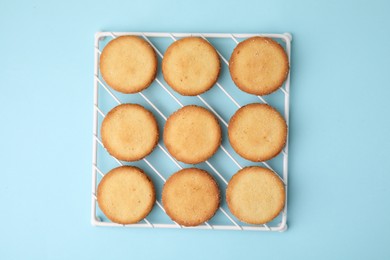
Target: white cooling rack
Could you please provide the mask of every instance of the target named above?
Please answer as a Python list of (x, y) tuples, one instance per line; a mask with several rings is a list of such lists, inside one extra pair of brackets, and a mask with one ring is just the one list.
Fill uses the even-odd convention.
[[(226, 185), (234, 173), (246, 166), (255, 165), (266, 167), (275, 171), (284, 182), (287, 194), (288, 160), (288, 137), (286, 147), (275, 159), (261, 163), (255, 163), (244, 160), (236, 154), (229, 144), (226, 131), (230, 117), (242, 106), (253, 102), (267, 103), (277, 108), (285, 118), (288, 126), (289, 122), (289, 99), (290, 73), (283, 86), (277, 91), (267, 96), (255, 96), (239, 91), (230, 78), (228, 67), (228, 60), (235, 46), (241, 41), (254, 36), (270, 37), (278, 41), (285, 49), (290, 61), (292, 36), (288, 33), (280, 34), (240, 34), (218, 33), (162, 33), (140, 32), (98, 32), (95, 36), (94, 91), (93, 125), (92, 168), (92, 186), (91, 223), (96, 226), (163, 228), (247, 230), (262, 231), (283, 231), (287, 229), (287, 195), (284, 209), (276, 219), (263, 225), (251, 225), (241, 222), (231, 214), (225, 201), (225, 195)], [(161, 189), (167, 178), (175, 172), (183, 168), (192, 166), (177, 161), (169, 154), (161, 139), (153, 153), (140, 161), (131, 163), (120, 161), (109, 155), (104, 148), (100, 138), (100, 125), (106, 113), (114, 107), (123, 103), (139, 103), (154, 113), (159, 125), (161, 134), (165, 122), (170, 114), (181, 107), (190, 104), (197, 104), (209, 109), (218, 117), (224, 134), (222, 143), (216, 155), (204, 163), (195, 166), (206, 170), (213, 175), (219, 184), (222, 196), (221, 205), (215, 216), (205, 224), (195, 227), (184, 227), (174, 222), (166, 215), (161, 202)], [(148, 41), (156, 51), (161, 66), (161, 60), (166, 49), (170, 44), (180, 38), (192, 36), (201, 37), (211, 42), (217, 50), (221, 60), (222, 68), (220, 78), (213, 88), (204, 94), (193, 97), (184, 97), (174, 92), (163, 79), (160, 66), (155, 80), (151, 86), (145, 90), (136, 94), (123, 94), (115, 91), (108, 86), (101, 77), (99, 69), (99, 57), (103, 48), (111, 40), (122, 35), (136, 35)], [(156, 203), (152, 211), (144, 220), (137, 224), (123, 225), (110, 222), (99, 209), (96, 198), (97, 185), (106, 172), (120, 165), (134, 165), (142, 168), (152, 179), (156, 187)]]

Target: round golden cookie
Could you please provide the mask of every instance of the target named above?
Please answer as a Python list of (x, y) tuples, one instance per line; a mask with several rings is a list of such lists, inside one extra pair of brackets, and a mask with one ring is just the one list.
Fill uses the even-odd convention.
[(178, 171), (168, 179), (163, 188), (162, 196), (162, 200), (164, 208), (169, 217), (174, 221), (185, 226), (196, 226), (212, 218), (219, 207), (220, 201), (220, 194), (218, 186), (213, 177), (207, 172), (203, 170), (195, 168), (189, 168)]
[(245, 159), (257, 162), (269, 160), (279, 154), (285, 145), (287, 137), (287, 125), (283, 117), (277, 110), (270, 106), (265, 104), (253, 103), (240, 108), (233, 116), (230, 120), (228, 127), (228, 134), (229, 140), (234, 150)]
[(270, 38), (262, 37), (252, 37), (241, 42), (237, 45), (232, 54), (229, 63), (229, 68), (231, 76), (236, 85), (242, 90), (248, 93), (258, 95), (267, 95), (277, 90), (283, 83), (287, 77), (289, 70), (289, 64), (288, 57), (282, 46)]
[(155, 191), (153, 183), (143, 171), (137, 167), (127, 166), (122, 166), (112, 170), (103, 177), (99, 184), (97, 192), (97, 200), (100, 208), (107, 218), (114, 222), (122, 224), (130, 224), (138, 222), (147, 216), (152, 209), (155, 201)]
[(136, 104), (123, 104), (114, 108), (107, 114), (102, 123), (101, 132), (102, 141), (104, 146), (110, 154), (120, 160), (129, 161), (134, 161), (139, 160), (150, 154), (158, 143), (159, 135), (158, 124), (152, 113), (140, 105)]
[(220, 126), (215, 116), (205, 108), (193, 105), (189, 105), (178, 110), (169, 117), (165, 125), (163, 137), (165, 145), (173, 157), (182, 162), (190, 164), (195, 164), (205, 161), (215, 153), (220, 145), (222, 136)]
[(284, 185), (280, 178), (272, 171), (265, 168), (255, 166), (253, 167), (247, 167), (237, 172), (228, 183), (226, 194), (226, 200), (229, 208), (233, 215), (242, 221), (251, 224), (263, 224), (268, 222), (277, 217), (284, 207), (286, 195)]
[(149, 86), (155, 78), (157, 70), (157, 58), (154, 50), (148, 42), (136, 36), (121, 36), (109, 42), (103, 50), (100, 56), (100, 71), (103, 78), (109, 86), (118, 91), (124, 93), (135, 93), (141, 91)]
[(213, 46), (204, 39), (196, 37), (187, 37), (179, 40), (170, 45), (167, 50), (162, 61), (162, 70), (165, 81), (176, 91), (182, 95), (189, 96), (194, 96), (207, 91), (215, 84), (218, 78), (220, 70), (220, 62), (218, 54)]

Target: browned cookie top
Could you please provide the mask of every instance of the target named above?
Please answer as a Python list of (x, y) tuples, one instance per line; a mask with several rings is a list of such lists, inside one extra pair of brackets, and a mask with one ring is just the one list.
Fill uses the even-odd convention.
[(283, 83), (288, 75), (289, 67), (288, 57), (282, 46), (270, 38), (262, 37), (252, 37), (239, 43), (232, 53), (229, 64), (230, 73), (233, 80), (240, 89), (248, 93), (258, 95), (266, 95), (271, 93), (278, 89)]
[(268, 222), (275, 218), (280, 213), (284, 206), (285, 202), (285, 190), (284, 185), (280, 178), (272, 171), (265, 168), (255, 166), (245, 168), (236, 173), (229, 182), (226, 193), (226, 198), (230, 211), (239, 219), (244, 222), (251, 224), (263, 224)]
[(202, 93), (210, 89), (217, 81), (220, 69), (220, 62), (218, 54), (212, 45), (202, 38), (194, 37), (187, 37), (179, 40), (170, 45), (165, 54), (162, 63), (162, 70), (165, 81), (176, 91), (181, 94), (187, 96), (194, 96)]
[(256, 162), (269, 160), (279, 154), (285, 145), (287, 137), (287, 126), (284, 119), (277, 110), (270, 106), (265, 104), (254, 103), (245, 106), (241, 108), (234, 114), (229, 123), (228, 130), (228, 134), (229, 140), (234, 150), (241, 156), (246, 159)]
[(109, 86), (118, 91), (125, 93), (136, 93), (148, 87), (155, 78), (157, 70), (157, 58), (154, 50), (148, 42), (136, 36), (121, 36), (109, 42), (103, 50), (100, 56), (100, 70), (103, 78)]
[(102, 123), (101, 130), (102, 141), (108, 152), (119, 160), (130, 161), (140, 160), (152, 152), (158, 142), (159, 137), (158, 124), (152, 113), (143, 107), (137, 104), (122, 104), (111, 110), (106, 116)]
[(203, 170), (195, 168), (188, 168), (177, 172), (170, 177), (165, 184), (163, 189), (162, 198), (163, 204), (167, 214), (171, 217), (171, 219), (182, 225), (189, 226), (196, 226), (210, 219), (218, 209), (220, 201), (220, 192), (217, 184), (210, 174)]
[(170, 116), (167, 121), (164, 130), (164, 142), (169, 152), (178, 160), (186, 163), (193, 164), (199, 163), (204, 161), (211, 157), (217, 150), (221, 142), (221, 130), (218, 121), (213, 114), (206, 109), (202, 107), (192, 105), (181, 108)]
[(152, 209), (155, 201), (155, 192), (154, 185), (145, 173), (140, 168), (129, 166), (123, 166), (114, 169), (107, 173), (100, 182), (98, 187), (97, 196), (98, 203), (100, 208), (103, 212), (111, 221), (122, 224), (129, 224), (138, 222), (147, 216)]

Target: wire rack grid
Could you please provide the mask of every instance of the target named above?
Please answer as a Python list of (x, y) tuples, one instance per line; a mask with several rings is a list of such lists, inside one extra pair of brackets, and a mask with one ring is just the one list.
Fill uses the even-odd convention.
[[(290, 33), (278, 34), (241, 34), (219, 33), (165, 33), (143, 32), (99, 32), (95, 34), (94, 93), (93, 122), (91, 222), (95, 226), (139, 227), (156, 228), (211, 229), (240, 230), (269, 231), (285, 231), (287, 227), (287, 196), (284, 209), (277, 218), (270, 222), (262, 225), (251, 225), (241, 222), (231, 214), (224, 199), (226, 186), (230, 178), (239, 170), (255, 163), (244, 160), (235, 153), (227, 140), (227, 128), (229, 119), (234, 112), (244, 105), (255, 102), (266, 103), (276, 107), (282, 114), (289, 126), (289, 103), (290, 73), (281, 89), (268, 96), (258, 96), (250, 95), (238, 90), (230, 78), (228, 70), (228, 58), (235, 46), (241, 41), (254, 36), (270, 37), (278, 41), (285, 49), (290, 62), (292, 37)], [(223, 141), (217, 154), (202, 164), (195, 166), (206, 170), (212, 174), (219, 184), (222, 195), (221, 205), (216, 214), (212, 219), (199, 226), (193, 227), (184, 227), (168, 218), (161, 202), (161, 189), (167, 178), (176, 171), (194, 165), (187, 165), (176, 160), (169, 153), (161, 140), (153, 153), (140, 161), (131, 163), (120, 161), (109, 155), (100, 139), (100, 125), (106, 113), (114, 107), (123, 103), (139, 103), (153, 112), (158, 120), (161, 130), (170, 113), (188, 104), (197, 104), (209, 109), (219, 119), (224, 135)], [(109, 41), (122, 35), (136, 35), (148, 41), (157, 53), (160, 64), (164, 51), (170, 44), (180, 38), (194, 36), (203, 38), (213, 44), (216, 48), (222, 62), (220, 77), (214, 87), (204, 94), (193, 97), (183, 97), (173, 91), (164, 80), (160, 68), (152, 85), (145, 90), (136, 94), (122, 94), (113, 90), (105, 83), (100, 74), (99, 67), (99, 58), (102, 50)], [(155, 184), (157, 197), (155, 206), (150, 214), (144, 220), (137, 224), (123, 225), (110, 222), (99, 209), (96, 196), (97, 186), (104, 174), (113, 168), (122, 165), (134, 165), (142, 168), (152, 179)], [(288, 136), (287, 143), (281, 154), (274, 159), (256, 164), (274, 170), (284, 183), (287, 195), (288, 160)]]

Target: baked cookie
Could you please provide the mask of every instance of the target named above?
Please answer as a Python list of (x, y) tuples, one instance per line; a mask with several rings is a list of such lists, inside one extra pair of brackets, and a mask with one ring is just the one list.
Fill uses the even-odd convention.
[(232, 79), (237, 86), (242, 90), (248, 93), (258, 95), (267, 95), (277, 90), (283, 83), (287, 77), (289, 70), (289, 64), (288, 57), (282, 46), (270, 38), (262, 37), (252, 37), (241, 42), (237, 45), (232, 54), (229, 63), (229, 68)]
[(97, 200), (100, 208), (107, 218), (114, 222), (122, 224), (130, 224), (138, 222), (147, 216), (152, 209), (155, 201), (155, 191), (153, 183), (143, 171), (137, 167), (127, 166), (122, 166), (112, 170), (103, 177), (99, 184), (97, 192)]
[(251, 224), (263, 224), (268, 222), (277, 217), (284, 207), (285, 201), (285, 191), (284, 184), (278, 176), (272, 171), (265, 168), (255, 166), (253, 167), (247, 167), (237, 172), (228, 183), (226, 194), (226, 198), (228, 206), (233, 215), (242, 221)]
[(163, 206), (170, 218), (179, 224), (186, 226), (196, 226), (212, 218), (219, 207), (220, 201), (220, 194), (218, 186), (213, 177), (207, 172), (203, 170), (195, 168), (189, 168), (178, 171), (168, 179), (163, 188), (162, 197)]
[(233, 116), (230, 120), (228, 127), (228, 134), (229, 140), (234, 150), (245, 159), (257, 162), (269, 160), (279, 154), (285, 145), (287, 137), (287, 126), (285, 120), (277, 110), (270, 106), (265, 104), (253, 103), (240, 108)]
[(216, 83), (220, 70), (220, 62), (218, 54), (213, 46), (207, 41), (201, 38), (195, 37), (187, 37), (179, 40), (170, 45), (165, 53), (162, 63), (162, 70), (165, 81), (176, 91), (182, 95), (189, 96), (194, 96), (207, 91)]
[(186, 106), (173, 113), (168, 119), (165, 125), (163, 137), (165, 145), (172, 156), (178, 160), (185, 163), (192, 164), (203, 162), (212, 156), (217, 150), (221, 143), (221, 128), (215, 116), (205, 108), (193, 105)]
[(100, 56), (100, 71), (103, 78), (107, 84), (117, 91), (124, 93), (135, 93), (141, 91), (149, 86), (155, 78), (157, 70), (157, 58), (154, 50), (148, 42), (136, 36), (121, 36), (109, 42), (103, 50)]
[(139, 160), (150, 154), (158, 143), (159, 135), (158, 124), (152, 113), (140, 105), (136, 104), (123, 104), (114, 108), (107, 114), (102, 123), (101, 132), (102, 141), (104, 146), (110, 154), (120, 160), (129, 161), (134, 161)]

